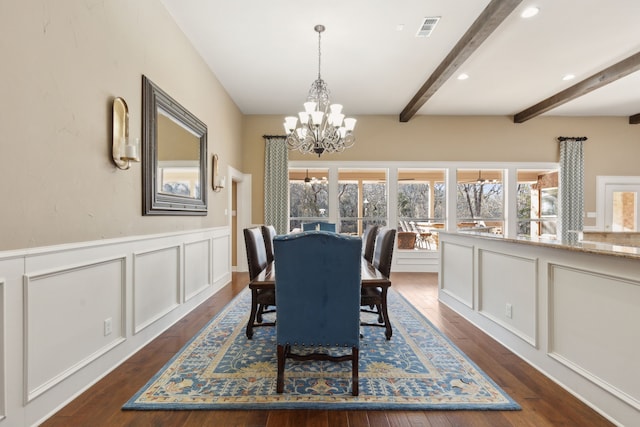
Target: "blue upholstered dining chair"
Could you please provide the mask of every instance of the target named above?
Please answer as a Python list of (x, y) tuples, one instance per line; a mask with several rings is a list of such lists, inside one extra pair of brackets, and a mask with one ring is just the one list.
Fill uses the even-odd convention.
[[(303, 360), (313, 359), (336, 361), (352, 361), (352, 395), (358, 395), (359, 319), (361, 284), (361, 238), (323, 231), (309, 231), (296, 234), (276, 236), (273, 242), (274, 246), (276, 277), (276, 299), (278, 303), (278, 318), (276, 324), (277, 356), (277, 392), (282, 393), (284, 389), (284, 372), (286, 359)], [(338, 347), (351, 348), (351, 354), (344, 354), (344, 349), (340, 349), (342, 355), (334, 355)], [(305, 355), (300, 355), (301, 349)]]
[(310, 231), (318, 229), (324, 231), (336, 232), (336, 225), (337, 224), (323, 221), (315, 221), (313, 222), (303, 223), (302, 225), (303, 231)]

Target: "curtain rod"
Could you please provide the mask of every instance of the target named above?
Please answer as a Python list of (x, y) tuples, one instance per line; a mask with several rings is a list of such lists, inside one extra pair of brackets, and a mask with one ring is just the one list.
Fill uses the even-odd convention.
[(561, 136), (556, 139), (561, 142), (564, 141), (570, 140), (579, 141), (585, 141), (589, 138), (585, 137), (567, 137)]

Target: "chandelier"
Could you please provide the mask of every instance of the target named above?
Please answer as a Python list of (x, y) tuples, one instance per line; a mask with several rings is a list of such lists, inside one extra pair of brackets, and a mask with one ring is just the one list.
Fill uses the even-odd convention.
[(289, 150), (297, 150), (305, 154), (314, 153), (319, 156), (325, 152), (341, 152), (353, 146), (355, 142), (353, 132), (356, 122), (355, 118), (346, 118), (342, 111), (342, 104), (330, 104), (330, 93), (320, 73), (321, 59), (321, 34), (326, 28), (322, 25), (317, 25), (313, 28), (318, 34), (318, 78), (312, 84), (308, 94), (307, 100), (304, 104), (304, 111), (298, 113), (298, 117), (292, 116), (285, 118), (284, 127), (287, 135), (286, 142)]

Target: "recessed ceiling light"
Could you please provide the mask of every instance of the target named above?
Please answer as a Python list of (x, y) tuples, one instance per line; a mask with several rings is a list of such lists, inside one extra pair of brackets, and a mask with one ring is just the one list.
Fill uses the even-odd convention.
[(537, 7), (528, 7), (521, 13), (521, 17), (526, 18), (530, 18), (538, 14), (539, 10), (539, 8)]
[(575, 78), (575, 75), (571, 74), (567, 74), (562, 77), (562, 80), (566, 81), (571, 80)]
[(404, 27), (404, 24), (397, 24), (395, 29), (399, 32), (403, 31)]
[(465, 80), (469, 78), (469, 75), (465, 73), (460, 73), (462, 74), (458, 75), (457, 79), (460, 80)]

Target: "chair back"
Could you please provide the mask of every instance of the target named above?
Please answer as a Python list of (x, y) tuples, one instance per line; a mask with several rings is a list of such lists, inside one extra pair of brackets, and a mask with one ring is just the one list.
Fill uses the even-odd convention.
[(262, 233), (261, 227), (253, 227), (251, 228), (247, 228), (243, 230), (247, 254), (247, 258), (250, 280), (254, 279), (268, 264), (264, 240)]
[(270, 263), (274, 260), (273, 251), (273, 238), (277, 234), (274, 226), (270, 225), (268, 226), (264, 225), (260, 227), (262, 232), (267, 258), (267, 262)]
[(331, 223), (324, 221), (313, 221), (315, 222), (302, 223), (302, 231), (309, 231), (318, 230), (336, 232), (336, 223)]
[(276, 338), (279, 345), (296, 344), (310, 346), (324, 345), (359, 347), (361, 271), (361, 238), (323, 231), (309, 231), (291, 235), (277, 235), (274, 239), (274, 245), (276, 276), (276, 299), (278, 306), (278, 318), (276, 324)]
[(336, 224), (334, 223), (324, 222), (320, 222), (319, 226), (320, 230), (325, 231), (334, 232), (335, 234), (336, 230)]
[(320, 222), (316, 221), (314, 222), (312, 222), (302, 223), (302, 231), (310, 231), (314, 230), (319, 229), (319, 226)]
[(393, 255), (396, 230), (388, 227), (381, 227), (378, 231), (375, 244), (375, 248), (372, 263), (382, 274), (388, 278), (390, 274), (392, 259)]
[(364, 233), (362, 238), (363, 244), (363, 251), (362, 256), (370, 263), (372, 263), (375, 246), (375, 241), (378, 231), (379, 226), (373, 225), (366, 229)]

